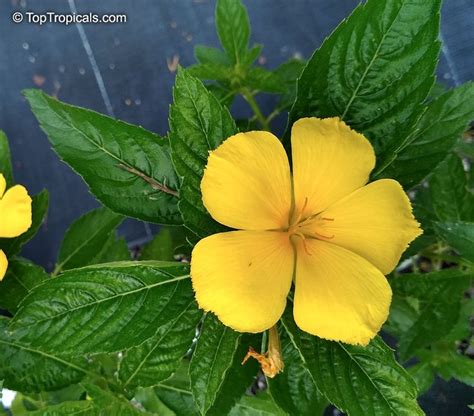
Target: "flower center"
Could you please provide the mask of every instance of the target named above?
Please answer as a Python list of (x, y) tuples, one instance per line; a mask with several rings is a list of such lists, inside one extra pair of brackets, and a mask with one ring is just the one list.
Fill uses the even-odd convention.
[(320, 213), (311, 215), (304, 218), (302, 216), (307, 204), (307, 199), (305, 199), (305, 203), (300, 212), (295, 215), (293, 215), (288, 228), (290, 239), (301, 238), (303, 242), (306, 252), (306, 245), (305, 240), (308, 238), (324, 240), (331, 240), (336, 236), (325, 231), (325, 225), (329, 222), (333, 222), (334, 218), (325, 217)]

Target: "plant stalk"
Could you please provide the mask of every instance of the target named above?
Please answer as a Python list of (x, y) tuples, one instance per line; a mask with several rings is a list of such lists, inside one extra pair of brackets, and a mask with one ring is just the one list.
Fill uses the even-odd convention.
[(269, 131), (270, 131), (270, 127), (269, 123), (261, 111), (255, 99), (253, 94), (247, 89), (243, 89), (241, 92), (242, 95), (248, 103), (255, 115), (255, 116), (261, 125), (264, 130)]

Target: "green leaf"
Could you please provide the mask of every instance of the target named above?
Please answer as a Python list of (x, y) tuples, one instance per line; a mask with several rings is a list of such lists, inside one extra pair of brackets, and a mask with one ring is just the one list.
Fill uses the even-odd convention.
[(181, 221), (177, 207), (177, 197), (178, 181), (171, 162), (168, 143), (165, 139), (142, 128), (128, 124), (88, 110), (62, 103), (37, 90), (26, 90), (24, 93), (34, 113), (57, 153), (64, 161), (86, 181), (91, 191), (103, 205), (118, 213), (150, 222), (179, 225)]
[(116, 234), (115, 232), (111, 232), (108, 237), (107, 241), (105, 242), (103, 247), (90, 263), (91, 264), (97, 264), (122, 261), (127, 261), (131, 259), (131, 254), (129, 250), (126, 242), (123, 237), (117, 238)]
[(170, 141), (173, 160), (177, 172), (183, 179), (180, 191), (180, 198), (179, 207), (185, 225), (200, 238), (226, 229), (212, 219), (203, 205), (200, 189), (200, 183), (207, 160), (209, 151), (214, 149), (223, 141), (236, 132), (235, 124), (230, 114), (204, 86), (199, 80), (191, 76), (184, 70), (180, 70), (176, 78), (176, 82), (173, 93), (174, 101), (170, 110)]
[(274, 378), (267, 380), (270, 392), (275, 401), (278, 406), (290, 415), (307, 416), (322, 416), (328, 404), (327, 400), (318, 390), (313, 381), (311, 374), (305, 365), (298, 352), (287, 333), (284, 329), (280, 328), (280, 336), (283, 356), (283, 360), (285, 364), (284, 371)]
[(94, 408), (92, 415), (96, 416), (107, 415), (134, 416), (144, 416), (151, 415), (150, 413), (142, 411), (124, 398), (116, 395), (109, 391), (104, 390), (96, 385), (90, 384), (85, 384), (88, 395), (91, 397)]
[(474, 221), (474, 194), (467, 189), (467, 177), (461, 159), (452, 153), (439, 165), (430, 178), (429, 187), (434, 209), (438, 218), (442, 221), (453, 221), (457, 220)]
[(185, 70), (188, 74), (202, 80), (210, 80), (219, 82), (217, 86), (222, 89), (223, 93), (219, 94), (218, 98), (222, 98), (227, 96), (231, 97), (243, 88), (249, 88), (255, 92), (261, 91), (271, 93), (284, 93), (286, 89), (282, 79), (274, 72), (269, 71), (261, 67), (256, 67), (243, 71), (227, 66), (219, 64), (197, 64), (189, 67)]
[(98, 415), (97, 409), (94, 406), (93, 401), (82, 400), (77, 401), (68, 401), (54, 405), (48, 406), (44, 408), (26, 413), (25, 416), (53, 416), (76, 415), (88, 415), (86, 416)]
[(208, 313), (205, 317), (195, 351), (190, 364), (189, 371), (192, 393), (201, 415), (218, 415), (227, 414), (238, 400), (242, 397), (258, 370), (255, 361), (250, 361), (243, 366), (241, 363), (252, 343), (257, 347), (257, 337), (238, 333), (220, 323), (214, 315)]
[(308, 370), (315, 388), (322, 392), (330, 402), (350, 416), (365, 416), (402, 415), (411, 416), (424, 414), (416, 402), (417, 389), (415, 383), (408, 374), (394, 359), (392, 350), (386, 346), (380, 338), (376, 338), (366, 347), (348, 345), (337, 342), (327, 341), (310, 335), (299, 330), (293, 320), (291, 306), (285, 312), (282, 318), (283, 327), (305, 366)]
[(442, 357), (436, 356), (437, 370), (444, 379), (448, 380), (454, 378), (474, 388), (474, 361), (469, 357), (461, 355), (455, 351), (451, 351), (443, 355)]
[(438, 221), (433, 205), (432, 196), (429, 188), (425, 186), (421, 185), (415, 188), (414, 196), (412, 201), (413, 211), (416, 219), (422, 223), (423, 234), (434, 234), (433, 222)]
[(16, 258), (10, 260), (7, 272), (0, 284), (0, 308), (5, 309), (14, 314), (16, 311), (20, 302), (30, 293), (32, 289), (43, 282), (48, 279), (48, 275), (43, 268), (25, 259)]
[(183, 357), (191, 346), (196, 331), (196, 327), (202, 315), (192, 295), (188, 294), (187, 300), (180, 305), (180, 312), (169, 318), (168, 322), (161, 325), (153, 336), (143, 343), (126, 351), (120, 365), (118, 377), (125, 389), (132, 390), (141, 387), (153, 386), (166, 379), (180, 366)]
[(0, 130), (0, 174), (4, 175), (6, 182), (8, 188), (13, 184), (13, 173), (11, 159), (11, 155), (8, 140), (4, 132)]
[(10, 411), (15, 416), (26, 416), (28, 411), (33, 411), (38, 409), (41, 407), (41, 403), (31, 397), (31, 395), (28, 396), (20, 392), (17, 392), (11, 404)]
[(423, 231), (423, 234), (416, 238), (403, 253), (401, 259), (402, 261), (416, 255), (425, 248), (437, 243), (437, 239), (433, 227), (433, 221), (437, 221), (432, 204), (430, 191), (427, 187), (420, 185), (410, 194), (413, 209), (413, 213), (416, 219), (421, 223), (421, 227)]
[(220, 82), (221, 85), (226, 87), (227, 95), (231, 91), (237, 91), (243, 87), (247, 87), (255, 91), (259, 91), (271, 93), (281, 93), (285, 92), (285, 86), (282, 79), (275, 73), (267, 70), (261, 67), (250, 68), (245, 73), (240, 74), (231, 67), (217, 64), (199, 64), (190, 66), (186, 70), (187, 73), (202, 80), (212, 80)]
[(282, 79), (274, 72), (269, 71), (261, 67), (250, 68), (247, 73), (244, 82), (244, 84), (249, 87), (253, 90), (266, 92), (271, 93), (283, 93), (286, 89)]
[[(450, 331), (456, 323), (460, 312), (463, 293), (469, 287), (470, 275), (460, 270), (445, 270), (424, 274), (404, 274), (390, 280), (393, 292), (393, 297), (389, 321), (394, 327), (398, 327), (397, 335), (399, 336), (399, 355), (405, 360), (412, 356), (417, 350), (430, 344), (440, 339)], [(404, 310), (410, 312), (400, 313)]]
[(471, 336), (471, 328), (470, 321), (472, 316), (474, 316), (474, 298), (465, 298), (461, 300), (461, 307), (458, 320), (453, 327), (450, 332), (443, 337), (443, 340), (455, 342), (465, 339), (469, 339)]
[(446, 85), (442, 83), (437, 80), (433, 86), (430, 92), (428, 99), (430, 100), (435, 99), (442, 95), (444, 93), (448, 91), (448, 89)]
[[(229, 414), (229, 416), (284, 416), (287, 414), (278, 407), (268, 392), (260, 392), (256, 395), (251, 395), (245, 394), (240, 400), (232, 409)], [(313, 413), (314, 416), (319, 416), (315, 413)]]
[[(397, 338), (401, 337), (405, 331), (409, 329), (417, 319), (419, 312), (420, 303), (418, 299), (410, 296), (404, 297), (395, 295), (392, 299), (390, 314), (388, 320), (383, 327), (384, 330)], [(394, 280), (390, 280), (391, 284)]]
[(124, 219), (121, 215), (115, 213), (107, 208), (103, 207), (91, 211), (84, 215), (74, 222), (66, 232), (65, 236), (60, 248), (57, 263), (54, 274), (57, 274), (63, 271), (92, 264), (94, 264), (94, 259), (102, 249), (109, 239), (109, 236)]
[(202, 80), (211, 80), (220, 81), (225, 83), (231, 80), (234, 75), (233, 69), (227, 66), (218, 64), (197, 64), (189, 67), (186, 70), (187, 73)]
[(218, 0), (216, 8), (216, 28), (221, 43), (229, 58), (233, 64), (239, 64), (244, 61), (248, 52), (248, 45), (250, 33), (250, 26), (247, 12), (240, 0)]
[(155, 392), (158, 397), (167, 407), (173, 411), (176, 416), (201, 416), (196, 406), (193, 399), (192, 393), (189, 386), (188, 367), (187, 365), (183, 365), (171, 378), (158, 384), (155, 388)]
[(222, 106), (229, 108), (231, 105), (237, 93), (231, 89), (227, 87), (223, 87), (222, 85), (214, 84), (209, 84), (205, 86), (217, 99)]
[(239, 132), (245, 132), (258, 130), (262, 127), (261, 126), (257, 120), (247, 119), (236, 119), (235, 121)]
[(193, 294), (187, 265), (178, 263), (154, 262), (122, 262), (71, 270), (38, 286), (25, 298), (10, 325), (10, 329), (33, 347), (52, 353), (79, 354), (120, 351), (140, 344), (153, 336), (160, 327), (167, 324), (187, 306)]
[(56, 390), (74, 383), (80, 381), (88, 371), (85, 367), (85, 360), (77, 358), (67, 358), (59, 354), (53, 354), (44, 352), (20, 340), (7, 329), (8, 321), (5, 317), (0, 317), (0, 379), (4, 379), (4, 386), (8, 389), (25, 392), (36, 392)]
[(26, 232), (15, 238), (8, 239), (4, 238), (0, 238), (0, 248), (10, 257), (19, 253), (24, 244), (25, 244), (36, 235), (46, 216), (48, 210), (49, 200), (49, 196), (48, 191), (44, 190), (42, 192), (32, 197), (32, 224)]
[[(40, 400), (48, 404), (58, 404), (67, 401), (75, 401), (79, 400), (84, 397), (86, 392), (84, 387), (79, 383), (75, 384), (72, 384), (59, 390), (49, 392), (45, 392), (40, 395)], [(104, 381), (97, 378), (96, 381), (98, 382), (102, 382)], [(91, 364), (90, 368), (94, 368)], [(37, 396), (33, 394), (33, 396)]]
[(430, 350), (426, 349), (418, 352), (417, 355), (421, 361), (419, 365), (429, 365), (434, 369), (438, 371), (439, 375), (448, 381), (453, 378), (466, 384), (474, 387), (474, 362), (470, 357), (462, 355), (458, 352), (454, 350), (454, 344), (449, 342), (447, 343), (443, 341), (436, 344)]
[(214, 64), (228, 66), (230, 65), (230, 61), (226, 54), (222, 51), (216, 48), (206, 46), (202, 45), (196, 45), (194, 49), (194, 54), (197, 61), (201, 64), (208, 64), (212, 65)]
[(290, 60), (282, 64), (277, 68), (275, 69), (274, 73), (281, 79), (284, 86), (284, 92), (281, 97), (276, 107), (281, 110), (289, 110), (296, 98), (296, 89), (297, 81), (305, 65), (305, 62), (297, 59), (290, 59)]
[(443, 94), (427, 104), (421, 117), (413, 128), (411, 134), (406, 137), (404, 141), (399, 143), (380, 159), (374, 178), (388, 177), (397, 179), (404, 187), (410, 187), (420, 182), (445, 158), (447, 153), (451, 150), (470, 122), (474, 117), (474, 83), (467, 83)]
[(474, 262), (474, 222), (438, 222), (433, 224), (437, 233), (437, 234), (462, 256), (466, 258), (469, 262)]
[(263, 48), (263, 46), (259, 44), (257, 44), (250, 48), (244, 56), (242, 62), (242, 66), (245, 67), (250, 67), (254, 62), (260, 55)]
[(140, 255), (140, 260), (150, 260), (173, 261), (175, 253), (184, 254), (189, 254), (189, 246), (186, 239), (186, 233), (184, 227), (164, 227), (160, 229), (158, 234), (154, 237), (152, 241), (145, 245)]
[(140, 255), (140, 260), (151, 260), (170, 261), (174, 261), (174, 246), (172, 237), (170, 229), (162, 229), (153, 239), (153, 240), (144, 247)]
[(419, 395), (421, 395), (428, 391), (434, 381), (435, 377), (435, 371), (431, 364), (425, 362), (421, 362), (414, 365), (408, 369), (409, 374), (413, 377), (418, 387)]
[(145, 388), (141, 388), (137, 389), (136, 393), (133, 399), (140, 403), (144, 408), (146, 410), (156, 414), (160, 416), (176, 416), (174, 412), (169, 409), (158, 397), (155, 392), (153, 387), (149, 387)]
[(309, 116), (325, 117), (338, 116), (348, 123), (353, 129), (364, 134), (372, 143), (378, 155), (399, 142), (404, 132), (422, 112), (422, 103), (428, 95), (434, 81), (434, 73), (440, 48), (438, 38), (440, 0), (429, 1), (419, 0), (369, 0), (356, 8), (350, 17), (344, 20), (309, 60), (298, 82), (297, 97), (290, 114), (286, 138), (287, 146), (291, 126), (298, 118)]
[[(187, 362), (185, 361), (178, 371), (169, 379), (160, 383), (154, 390), (159, 399), (170, 409), (170, 416), (200, 416), (201, 414), (194, 401), (190, 387)], [(255, 396), (251, 396), (244, 394), (241, 399), (237, 402), (228, 414), (231, 416), (282, 416), (285, 414), (274, 402), (267, 392), (261, 392)], [(226, 414), (225, 410), (223, 412), (217, 414)]]

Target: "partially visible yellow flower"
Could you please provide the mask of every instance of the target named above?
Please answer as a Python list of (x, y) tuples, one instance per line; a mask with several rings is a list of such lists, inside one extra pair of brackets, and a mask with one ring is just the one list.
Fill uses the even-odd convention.
[[(32, 217), (31, 199), (26, 189), (20, 185), (15, 185), (6, 191), (6, 180), (0, 172), (0, 238), (9, 238), (16, 237), (28, 230), (31, 225)], [(8, 261), (3, 251), (0, 249), (0, 280), (2, 280), (6, 272), (8, 265)]]
[(297, 121), (292, 127), (292, 147), (293, 175), (282, 143), (271, 133), (258, 131), (235, 134), (210, 154), (201, 185), (204, 205), (216, 221), (238, 230), (212, 235), (200, 241), (192, 252), (191, 275), (197, 301), (204, 310), (214, 312), (223, 323), (240, 332), (261, 332), (274, 326), (283, 313), (291, 286), (294, 281), (294, 319), (302, 330), (326, 339), (365, 345), (373, 338), (387, 318), (391, 299), (391, 289), (384, 275), (392, 271), (409, 243), (422, 232), (412, 214), (409, 200), (397, 181), (384, 179), (366, 185), (375, 163), (374, 149), (364, 136), (352, 130), (338, 118), (305, 118)]

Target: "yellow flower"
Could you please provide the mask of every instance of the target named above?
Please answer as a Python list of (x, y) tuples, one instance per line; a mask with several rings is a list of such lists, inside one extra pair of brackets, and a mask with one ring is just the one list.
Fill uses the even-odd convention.
[[(32, 219), (31, 199), (28, 194), (26, 189), (20, 185), (13, 186), (6, 192), (6, 180), (0, 172), (0, 238), (9, 238), (16, 237), (28, 230), (31, 225)], [(2, 280), (6, 272), (8, 266), (8, 262), (4, 252), (0, 249), (0, 280)]]
[(292, 127), (292, 149), (293, 175), (282, 144), (272, 133), (259, 131), (235, 134), (210, 154), (201, 184), (204, 205), (215, 220), (229, 227), (240, 230), (216, 234), (203, 239), (194, 247), (191, 264), (191, 275), (197, 301), (204, 310), (214, 312), (225, 325), (242, 332), (260, 332), (272, 327), (281, 317), (293, 281), (295, 286), (294, 301), (294, 319), (302, 330), (326, 339), (365, 345), (373, 338), (387, 318), (391, 299), (391, 289), (384, 275), (392, 271), (409, 243), (422, 232), (412, 214), (410, 202), (399, 183), (393, 180), (383, 179), (366, 185), (375, 163), (374, 149), (364, 136), (352, 130), (338, 118), (305, 118), (297, 121)]

